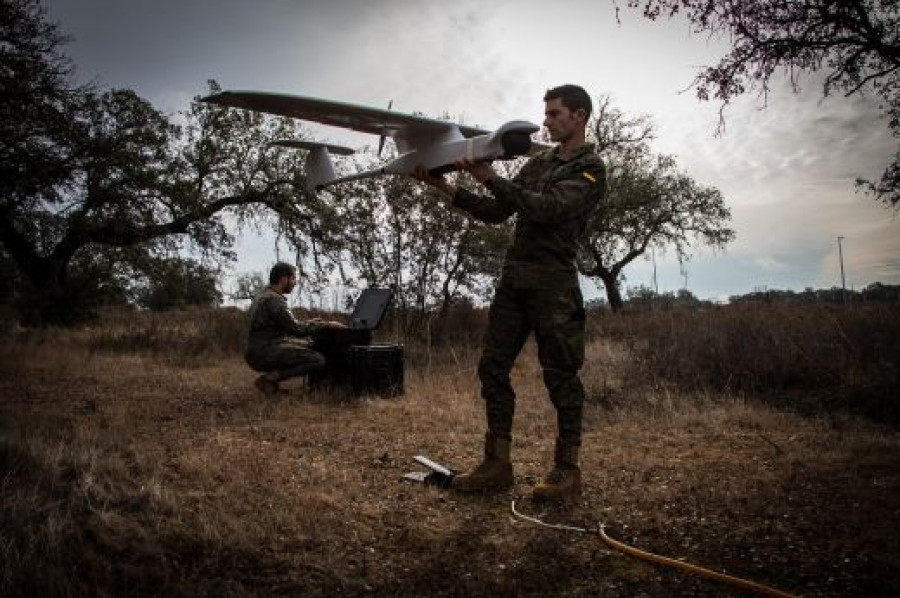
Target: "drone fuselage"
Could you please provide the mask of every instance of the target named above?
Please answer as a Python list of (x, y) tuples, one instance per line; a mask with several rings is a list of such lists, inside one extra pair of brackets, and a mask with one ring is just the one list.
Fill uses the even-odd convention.
[(404, 153), (384, 167), (384, 172), (388, 174), (410, 174), (418, 165), (422, 165), (433, 175), (442, 174), (456, 170), (455, 162), (463, 158), (488, 161), (499, 159), (508, 159), (527, 154), (531, 148), (531, 134), (538, 130), (537, 125), (524, 121), (510, 121), (492, 133), (466, 138), (461, 135), (457, 138), (437, 142), (421, 148)]
[(271, 145), (309, 150), (305, 165), (308, 190), (315, 191), (334, 184), (388, 174), (402, 175), (411, 174), (420, 164), (435, 176), (456, 170), (456, 162), (462, 158), (486, 161), (516, 158), (547, 146), (531, 142), (531, 135), (539, 130), (538, 126), (526, 121), (510, 121), (494, 131), (392, 111), (308, 97), (252, 91), (224, 91), (205, 97), (202, 101), (226, 107), (252, 110), (345, 128), (380, 136), (382, 145), (385, 136), (393, 137), (399, 156), (381, 168), (337, 178), (330, 156), (331, 152), (343, 155), (353, 153), (352, 149), (325, 143), (301, 140), (274, 141)]

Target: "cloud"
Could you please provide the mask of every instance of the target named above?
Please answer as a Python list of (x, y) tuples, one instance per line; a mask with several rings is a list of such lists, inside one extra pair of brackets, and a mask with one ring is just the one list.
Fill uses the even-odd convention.
[(897, 255), (895, 254), (889, 257), (882, 263), (881, 263), (872, 269), (876, 274), (875, 281), (887, 281), (896, 284), (900, 283), (900, 258), (894, 257)]
[(758, 255), (753, 258), (752, 265), (756, 268), (764, 271), (773, 272), (782, 272), (788, 269), (788, 265), (783, 261), (769, 255)]

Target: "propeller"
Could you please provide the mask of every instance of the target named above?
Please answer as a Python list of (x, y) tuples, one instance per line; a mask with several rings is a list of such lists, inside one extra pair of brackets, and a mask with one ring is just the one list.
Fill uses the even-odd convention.
[[(379, 158), (382, 152), (385, 141), (385, 135), (383, 131), (379, 139), (378, 156)], [(393, 100), (391, 99), (388, 104), (387, 110), (390, 110), (392, 106)]]

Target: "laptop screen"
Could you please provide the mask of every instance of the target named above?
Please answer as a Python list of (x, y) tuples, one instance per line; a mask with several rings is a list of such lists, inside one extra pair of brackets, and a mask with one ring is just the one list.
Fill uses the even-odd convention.
[(349, 323), (350, 328), (373, 330), (379, 326), (385, 314), (392, 297), (392, 289), (369, 288), (363, 290), (356, 302)]

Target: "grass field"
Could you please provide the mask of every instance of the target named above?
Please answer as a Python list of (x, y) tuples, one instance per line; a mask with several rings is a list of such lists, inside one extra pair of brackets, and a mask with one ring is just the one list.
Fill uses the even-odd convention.
[[(238, 353), (241, 312), (162, 317), (122, 313), (83, 330), (8, 331), (0, 341), (0, 596), (132, 595), (219, 596), (445, 595), (740, 596), (732, 587), (652, 566), (607, 549), (597, 536), (545, 529), (512, 518), (509, 502), (546, 521), (595, 529), (602, 522), (611, 536), (641, 548), (808, 596), (890, 596), (900, 594), (900, 538), (900, 437), (897, 427), (861, 417), (851, 409), (793, 409), (783, 398), (796, 395), (798, 385), (778, 385), (779, 400), (766, 402), (766, 388), (718, 387), (695, 375), (667, 380), (660, 365), (647, 361), (649, 343), (637, 329), (681, 327), (676, 316), (665, 324), (619, 319), (598, 322), (593, 328), (583, 377), (588, 393), (583, 454), (584, 493), (576, 503), (555, 508), (532, 504), (528, 493), (549, 466), (555, 427), (533, 348), (529, 345), (513, 372), (519, 396), (513, 451), (516, 485), (512, 491), (485, 497), (464, 496), (407, 482), (400, 476), (418, 467), (410, 458), (420, 452), (458, 469), (476, 462), (482, 449), (483, 413), (475, 373), (477, 342), (437, 348), (408, 347), (406, 394), (397, 398), (362, 397), (307, 389), (300, 380), (287, 385), (274, 401), (258, 395)], [(852, 351), (853, 325), (839, 327)], [(888, 352), (882, 389), (892, 381)], [(700, 330), (703, 323), (692, 319), (683, 325)]]

